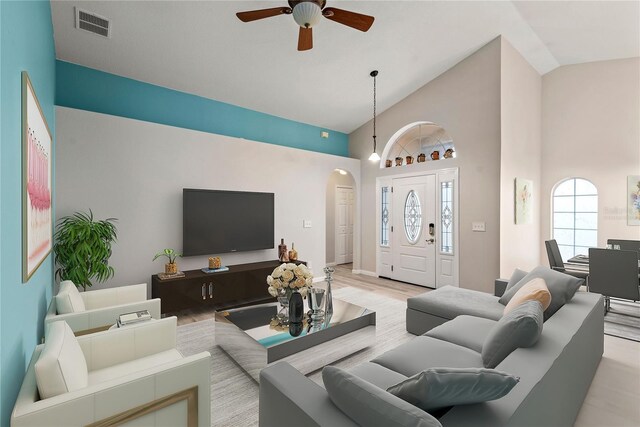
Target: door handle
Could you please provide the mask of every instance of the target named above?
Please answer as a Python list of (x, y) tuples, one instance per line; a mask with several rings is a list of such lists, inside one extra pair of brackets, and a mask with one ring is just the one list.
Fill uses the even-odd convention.
[(209, 284), (209, 298), (212, 299), (213, 297), (213, 284), (211, 281)]
[(202, 299), (205, 300), (206, 300), (206, 285), (204, 282), (202, 285), (202, 289), (200, 290), (202, 290), (201, 295), (202, 293)]
[(433, 238), (429, 239), (428, 239), (425, 241), (429, 244), (433, 244), (435, 243), (435, 239)]

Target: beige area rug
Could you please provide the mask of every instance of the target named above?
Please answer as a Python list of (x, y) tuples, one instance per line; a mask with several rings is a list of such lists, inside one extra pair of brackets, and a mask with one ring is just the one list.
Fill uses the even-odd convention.
[[(185, 355), (191, 355), (205, 350), (211, 352), (211, 395), (212, 425), (218, 427), (243, 426), (258, 426), (258, 409), (259, 385), (249, 376), (215, 344), (215, 324), (212, 319), (198, 322), (180, 326), (177, 333), (178, 349)], [(368, 360), (409, 340), (414, 336), (405, 331), (405, 316), (406, 302), (392, 299), (362, 290), (349, 287), (336, 290), (333, 297), (369, 308), (376, 312), (376, 344), (337, 362), (332, 365), (348, 368)], [(322, 385), (320, 370), (308, 375), (313, 380)]]

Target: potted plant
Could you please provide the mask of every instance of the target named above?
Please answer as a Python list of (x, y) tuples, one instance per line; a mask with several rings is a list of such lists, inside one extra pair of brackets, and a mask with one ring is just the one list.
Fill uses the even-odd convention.
[(168, 261), (165, 265), (165, 274), (175, 274), (178, 272), (177, 265), (176, 261), (177, 257), (182, 257), (182, 255), (174, 251), (174, 249), (167, 248), (162, 251), (158, 253), (154, 256), (153, 261), (162, 256), (167, 257)]
[(53, 249), (55, 256), (55, 261), (58, 266), (54, 275), (61, 280), (71, 280), (78, 287), (82, 286), (83, 290), (92, 286), (92, 279), (103, 282), (112, 277), (115, 271), (108, 263), (110, 257), (112, 253), (111, 246), (117, 239), (117, 232), (114, 223), (118, 219), (108, 218), (104, 220), (94, 221), (91, 209), (89, 213), (77, 212), (70, 216), (66, 216), (60, 219), (56, 227)]

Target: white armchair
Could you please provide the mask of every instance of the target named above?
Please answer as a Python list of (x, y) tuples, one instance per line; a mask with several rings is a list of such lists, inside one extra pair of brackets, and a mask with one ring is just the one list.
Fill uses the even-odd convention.
[(138, 325), (76, 337), (65, 322), (55, 322), (50, 325), (45, 343), (36, 347), (11, 416), (11, 426), (104, 426), (129, 423), (148, 426), (210, 426), (210, 354), (206, 352), (184, 358), (176, 348), (176, 317), (161, 320), (145, 322)]
[(89, 291), (80, 293), (72, 281), (63, 281), (60, 285), (60, 289), (57, 295), (52, 299), (45, 318), (45, 330), (52, 322), (63, 320), (67, 322), (76, 335), (81, 335), (105, 330), (116, 323), (119, 315), (136, 311), (148, 310), (153, 319), (161, 319), (161, 299), (147, 299), (147, 284), (141, 284)]

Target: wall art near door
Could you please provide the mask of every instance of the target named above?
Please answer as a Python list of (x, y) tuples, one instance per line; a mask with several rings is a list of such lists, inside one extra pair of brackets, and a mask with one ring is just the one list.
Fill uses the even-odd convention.
[(52, 197), (51, 193), (52, 143), (52, 137), (48, 126), (27, 72), (23, 70), (22, 75), (22, 214), (23, 240), (22, 244), (23, 260), (23, 283), (28, 281), (31, 276), (38, 268), (51, 251), (52, 247), (52, 214), (51, 209)]
[(532, 217), (533, 213), (532, 204), (533, 182), (527, 179), (517, 178), (515, 180), (515, 224), (528, 224), (532, 222)]
[(627, 202), (628, 206), (628, 212), (627, 219), (628, 225), (640, 226), (640, 175), (632, 175), (628, 177), (627, 185), (628, 187), (628, 198)]

